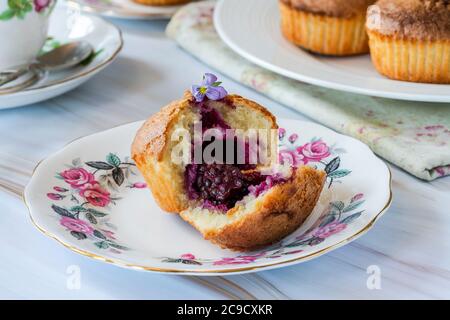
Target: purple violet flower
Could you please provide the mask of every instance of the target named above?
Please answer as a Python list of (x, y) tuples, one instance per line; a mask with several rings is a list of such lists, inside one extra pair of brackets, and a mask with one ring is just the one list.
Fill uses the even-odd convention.
[(202, 85), (193, 85), (191, 91), (197, 102), (202, 102), (206, 96), (209, 100), (219, 100), (224, 98), (228, 94), (226, 90), (221, 86), (222, 82), (216, 81), (219, 79), (213, 74), (209, 73), (205, 73), (203, 77)]

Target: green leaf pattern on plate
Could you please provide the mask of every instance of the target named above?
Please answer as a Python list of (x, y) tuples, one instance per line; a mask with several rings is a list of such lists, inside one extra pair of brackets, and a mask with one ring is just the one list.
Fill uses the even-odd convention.
[(122, 160), (119, 156), (113, 153), (108, 153), (103, 160), (82, 162), (79, 158), (75, 159), (63, 170), (55, 175), (59, 182), (66, 183), (62, 186), (54, 186), (52, 192), (47, 194), (47, 198), (60, 203), (52, 203), (50, 207), (61, 225), (78, 241), (90, 240), (94, 246), (100, 249), (107, 250), (117, 254), (130, 248), (116, 242), (114, 231), (115, 227), (109, 222), (108, 211), (121, 198), (114, 194), (125, 183), (127, 188), (136, 189), (145, 187), (144, 183), (128, 181), (130, 176), (137, 176), (136, 174), (130, 175), (123, 172), (133, 173), (135, 165), (127, 157)]

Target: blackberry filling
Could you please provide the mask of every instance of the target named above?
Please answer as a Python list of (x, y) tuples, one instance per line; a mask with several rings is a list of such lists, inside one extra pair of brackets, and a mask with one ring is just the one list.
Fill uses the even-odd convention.
[(236, 165), (223, 164), (192, 164), (187, 166), (186, 171), (186, 178), (188, 194), (191, 199), (203, 199), (206, 207), (218, 209), (222, 211), (226, 211), (234, 207), (236, 203), (250, 193), (249, 188), (251, 186), (259, 185), (267, 178), (256, 172), (246, 173), (242, 172)]
[[(260, 195), (254, 190), (262, 190), (268, 188), (266, 181), (267, 177), (255, 171), (247, 172), (257, 166), (249, 163), (249, 146), (247, 142), (245, 144), (245, 164), (190, 164), (186, 166), (185, 173), (185, 186), (190, 200), (203, 200), (203, 207), (209, 209), (213, 209), (225, 212), (234, 207), (236, 203), (249, 194)], [(195, 105), (199, 110), (201, 117), (203, 131), (213, 128), (221, 129), (224, 131), (231, 128), (222, 117), (218, 111), (204, 103), (199, 103)], [(237, 148), (242, 146), (234, 136), (235, 156), (235, 163), (237, 163)], [(203, 150), (209, 143), (204, 142), (201, 147)], [(224, 149), (225, 158), (226, 156), (226, 150)], [(225, 134), (224, 138), (227, 139)]]
[(203, 130), (206, 131), (207, 129), (216, 128), (225, 130), (227, 129), (231, 129), (231, 128), (225, 121), (219, 113), (218, 111), (204, 103), (198, 103), (197, 106), (200, 110), (201, 119), (202, 123)]
[[(209, 106), (206, 103), (202, 102), (195, 105), (199, 108), (201, 119), (203, 132), (209, 129), (213, 128), (222, 130), (223, 133), (224, 145), (223, 153), (224, 157), (223, 162), (226, 158), (226, 147), (229, 140), (232, 140), (228, 137), (225, 130), (232, 129), (226, 122), (217, 110)], [(234, 148), (234, 159), (233, 161), (239, 169), (244, 170), (248, 170), (255, 169), (257, 165), (250, 164), (250, 147), (248, 142), (242, 143), (238, 141), (237, 137), (233, 136), (234, 142), (233, 144)], [(244, 153), (244, 163), (238, 164), (238, 160), (237, 155)], [(204, 142), (201, 147), (203, 151), (207, 145), (212, 142)], [(235, 107), (229, 104), (230, 108), (234, 108)], [(240, 149), (238, 153), (238, 148)]]

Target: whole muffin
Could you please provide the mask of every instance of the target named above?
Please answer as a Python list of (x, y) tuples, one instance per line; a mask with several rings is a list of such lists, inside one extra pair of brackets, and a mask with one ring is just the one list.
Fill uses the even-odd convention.
[(370, 40), (370, 48), (373, 62), (377, 70), (382, 74), (392, 79), (415, 82), (434, 83), (441, 83), (446, 84), (450, 83), (450, 0), (381, 0), (368, 9), (367, 30)]
[(184, 4), (189, 2), (192, 0), (132, 0), (135, 2), (141, 4), (155, 6), (166, 6)]
[(376, 0), (280, 0), (281, 24), (283, 35), (291, 42), (313, 52), (321, 54), (342, 56), (360, 54), (369, 52), (367, 35), (365, 31), (366, 12), (369, 5), (373, 4)]

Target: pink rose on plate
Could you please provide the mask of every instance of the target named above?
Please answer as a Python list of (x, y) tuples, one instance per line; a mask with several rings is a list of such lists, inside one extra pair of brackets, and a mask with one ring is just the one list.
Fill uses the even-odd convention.
[(279, 153), (279, 163), (282, 164), (290, 164), (290, 166), (297, 166), (305, 164), (304, 157), (303, 155), (299, 153), (294, 150), (281, 150)]
[(95, 179), (94, 175), (82, 168), (73, 168), (64, 171), (60, 173), (61, 176), (65, 181), (67, 183), (72, 187), (76, 189), (82, 187), (86, 184), (91, 183), (95, 181)]
[(96, 182), (92, 183), (89, 183), (84, 185), (82, 189), (80, 190), (79, 194), (86, 199), (86, 201), (94, 206), (103, 207), (107, 206), (110, 202), (111, 201), (110, 197), (110, 193), (102, 187)]
[(180, 258), (184, 260), (194, 260), (195, 258), (195, 256), (193, 254), (189, 253), (181, 255), (181, 257)]
[(316, 237), (323, 239), (330, 237), (332, 235), (336, 234), (340, 232), (346, 228), (346, 224), (338, 222), (333, 222), (331, 223), (319, 228), (312, 233)]
[(362, 199), (364, 196), (364, 194), (363, 193), (360, 193), (356, 194), (356, 195), (352, 197), (351, 202), (352, 203)]
[(298, 134), (293, 133), (295, 134), (290, 135), (288, 139), (290, 143), (294, 143), (296, 142), (298, 138)]
[(52, 0), (34, 0), (35, 11), (38, 12), (40, 12), (49, 6)]
[(65, 227), (71, 231), (80, 232), (86, 234), (92, 234), (94, 230), (87, 222), (81, 220), (75, 219), (68, 217), (62, 217), (60, 221), (60, 224)]
[(309, 143), (305, 144), (305, 145), (298, 148), (297, 149), (298, 152), (304, 156), (306, 162), (312, 161), (313, 162), (317, 162), (321, 160), (330, 156), (330, 152), (329, 147), (322, 141), (320, 140)]
[(53, 189), (58, 192), (65, 192), (70, 191), (66, 189), (61, 187), (55, 186)]
[(52, 200), (61, 200), (65, 198), (65, 196), (59, 194), (53, 193), (47, 193), (47, 197), (51, 199)]
[(101, 228), (102, 233), (108, 238), (114, 240), (116, 240), (115, 235), (114, 237), (115, 233), (113, 232), (108, 230), (102, 229)]
[(252, 255), (244, 256), (240, 256), (232, 258), (223, 258), (220, 260), (214, 262), (213, 265), (229, 265), (246, 264), (254, 262), (258, 258), (265, 255), (264, 251), (263, 253)]
[(137, 182), (135, 183), (130, 187), (139, 189), (146, 188), (147, 188), (147, 184), (142, 182)]

